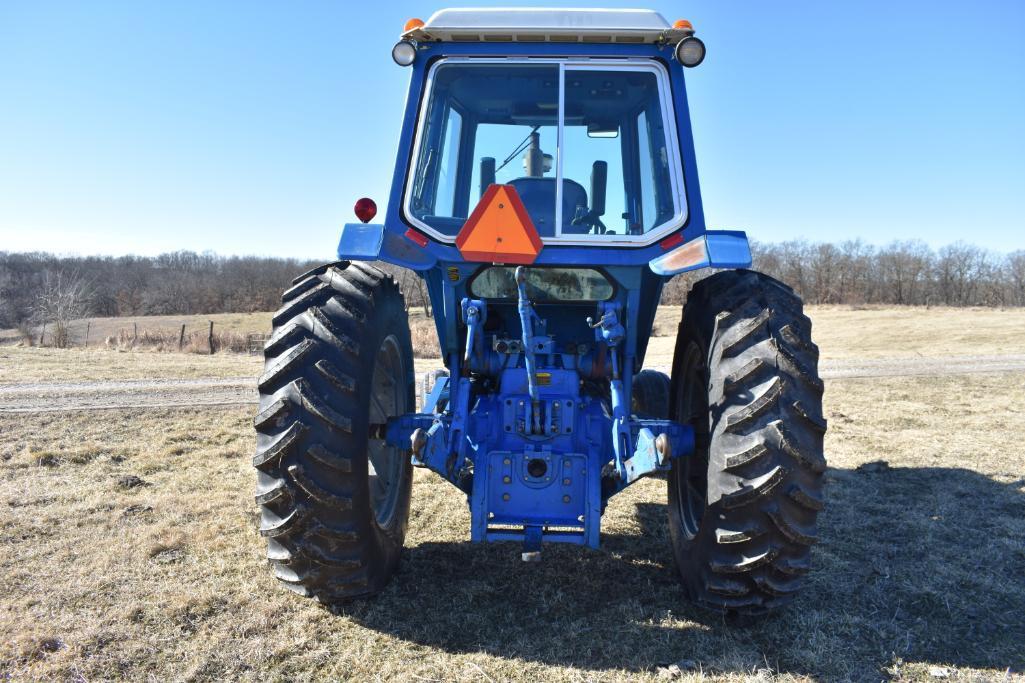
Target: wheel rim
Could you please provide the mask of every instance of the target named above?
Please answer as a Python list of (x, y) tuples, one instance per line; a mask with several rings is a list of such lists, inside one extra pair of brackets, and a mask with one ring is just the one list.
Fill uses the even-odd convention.
[[(398, 340), (393, 334), (384, 339), (375, 359), (370, 389), (370, 401), (369, 420), (371, 424), (384, 425), (389, 417), (406, 413), (407, 389), (404, 384), (405, 368)], [(395, 513), (402, 485), (404, 454), (400, 449), (388, 447), (383, 439), (371, 438), (368, 443), (368, 483), (371, 507), (380, 528), (389, 526)]]
[(708, 431), (709, 427), (707, 385), (707, 375), (703, 353), (696, 343), (691, 342), (687, 348), (683, 363), (683, 376), (685, 381), (677, 404), (683, 421), (694, 429), (695, 439), (694, 453), (680, 459), (680, 466), (675, 468), (677, 490), (678, 514), (687, 540), (693, 539), (699, 531), (706, 507), (708, 456)]

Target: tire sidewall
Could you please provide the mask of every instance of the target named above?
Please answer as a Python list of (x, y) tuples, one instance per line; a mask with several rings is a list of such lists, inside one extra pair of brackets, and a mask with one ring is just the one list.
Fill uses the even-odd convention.
[(392, 484), (400, 488), (396, 493), (395, 509), (386, 527), (379, 524), (370, 502), (371, 498), (368, 473), (369, 461), (369, 398), (378, 351), (389, 336), (394, 336), (398, 344), (403, 376), (399, 380), (407, 388), (401, 393), (406, 406), (400, 406), (400, 412), (413, 412), (415, 408), (415, 376), (407, 314), (399, 296), (382, 296), (375, 299), (375, 306), (366, 319), (364, 337), (361, 341), (361, 373), (358, 379), (359, 387), (366, 387), (368, 400), (359, 402), (361, 412), (359, 425), (363, 426), (359, 461), (363, 476), (359, 477), (359, 490), (353, 504), (365, 506), (359, 518), (367, 520), (367, 525), (388, 565), (397, 561), (408, 526), (413, 475), (411, 462), (402, 450), (393, 455), (403, 460), (396, 471), (400, 480)]
[[(684, 462), (694, 455), (674, 459), (667, 482), (668, 486), (669, 528), (675, 558), (689, 593), (693, 593), (688, 579), (698, 576), (700, 567), (701, 548), (714, 533), (715, 522), (710, 519), (712, 512), (707, 505), (707, 492), (711, 490), (714, 472), (711, 466), (706, 470), (706, 508), (696, 532), (692, 537), (682, 516), (681, 509), (686, 503), (687, 493), (681, 483), (688, 473), (689, 462)], [(697, 306), (687, 308), (680, 328), (674, 358), (674, 369), (671, 387), (670, 418), (676, 421), (684, 421), (690, 416), (681, 414), (686, 400), (686, 392), (691, 390), (691, 378), (677, 371), (676, 365), (684, 366), (690, 353), (696, 353), (701, 360), (703, 371), (700, 375), (706, 391), (710, 394), (710, 343), (714, 329), (714, 319), (699, 314), (703, 311)], [(713, 426), (711, 409), (708, 409), (705, 427), (711, 435)], [(711, 464), (711, 447), (705, 458)], [(712, 402), (712, 397), (708, 395), (706, 409)]]

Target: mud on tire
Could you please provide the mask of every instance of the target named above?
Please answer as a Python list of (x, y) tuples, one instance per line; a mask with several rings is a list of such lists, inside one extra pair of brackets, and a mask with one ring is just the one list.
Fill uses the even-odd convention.
[(255, 421), (257, 448), (254, 463), (257, 473), (256, 501), (260, 507), (260, 534), (267, 538), (269, 560), (278, 579), (292, 590), (328, 603), (378, 592), (397, 568), (408, 520), (412, 474), (407, 452), (384, 447), (381, 427), (388, 416), (413, 410), (415, 383), (408, 323), (401, 293), (391, 277), (368, 264), (340, 262), (319, 267), (299, 278), (283, 296), (284, 306), (273, 316), (274, 331), (265, 348), (265, 370), (259, 381), (260, 405)]
[(676, 460), (669, 476), (669, 525), (676, 559), (688, 597), (707, 607), (744, 613), (763, 613), (793, 599), (810, 567), (810, 547), (817, 539), (816, 518), (823, 505), (823, 438), (826, 428), (821, 405), (823, 386), (817, 372), (818, 349), (810, 338), (811, 322), (803, 313), (801, 301), (790, 288), (769, 277), (750, 271), (725, 271), (697, 283), (689, 295), (678, 334), (673, 367), (670, 410), (673, 418), (695, 427), (696, 447), (694, 455)]

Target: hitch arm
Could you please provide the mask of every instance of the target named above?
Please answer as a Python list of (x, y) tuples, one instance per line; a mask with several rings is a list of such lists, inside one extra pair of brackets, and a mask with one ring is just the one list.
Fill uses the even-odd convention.
[(626, 336), (625, 328), (619, 321), (618, 311), (619, 307), (615, 302), (601, 302), (599, 306), (600, 318), (596, 321), (589, 317), (586, 322), (595, 331), (595, 341), (607, 344), (607, 351), (611, 359), (612, 373), (610, 388), (612, 407), (612, 439), (616, 472), (619, 480), (625, 480), (629, 477), (625, 462), (633, 450), (633, 441), (629, 426), (629, 411), (628, 400), (620, 366), (619, 347)]
[(539, 401), (536, 373), (536, 360), (534, 350), (534, 338), (533, 323), (535, 319), (540, 320), (527, 297), (526, 288), (526, 270), (521, 266), (517, 266), (515, 273), (515, 278), (517, 283), (518, 301), (517, 306), (521, 324), (522, 345), (524, 353), (528, 383), (528, 391), (531, 401), (531, 433), (541, 433)]

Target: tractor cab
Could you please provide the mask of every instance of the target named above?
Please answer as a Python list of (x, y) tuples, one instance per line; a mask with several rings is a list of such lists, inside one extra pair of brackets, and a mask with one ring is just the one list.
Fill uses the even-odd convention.
[[(702, 64), (706, 48), (685, 19), (670, 25), (656, 12), (645, 10), (519, 9), (451, 9), (438, 11), (426, 21), (410, 19), (392, 53), (395, 63), (410, 70), (410, 83), (391, 192), (383, 222), (374, 226), (346, 226), (339, 247), (339, 256), (376, 257), (425, 273), (440, 263), (474, 261), (451, 248), (458, 247), (490, 187), (497, 185), (516, 197), (541, 245), (529, 264), (600, 263), (650, 267), (660, 277), (712, 265), (728, 267), (749, 263), (749, 250), (743, 233), (705, 231), (684, 78), (684, 70)], [(524, 262), (498, 249), (494, 262)]]

